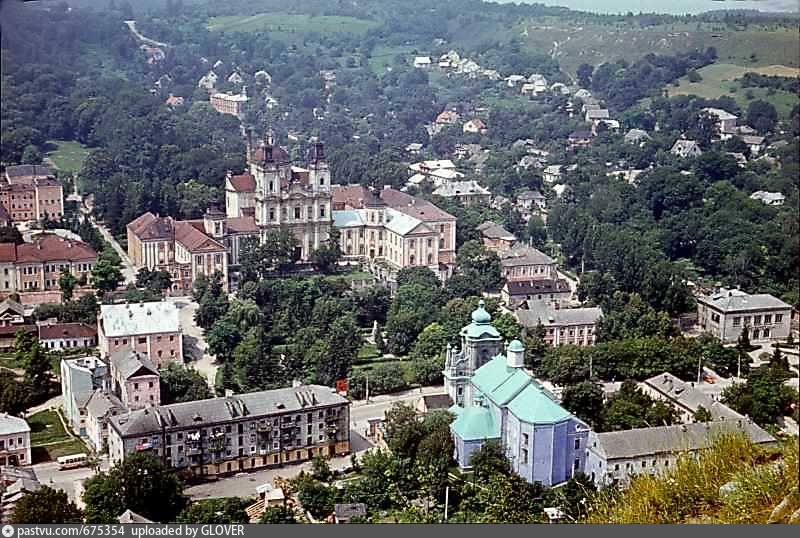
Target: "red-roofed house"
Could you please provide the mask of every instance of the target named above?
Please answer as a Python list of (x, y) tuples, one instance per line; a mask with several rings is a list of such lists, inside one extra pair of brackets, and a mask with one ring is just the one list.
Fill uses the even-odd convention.
[(47, 350), (56, 350), (93, 347), (97, 345), (97, 331), (96, 327), (83, 323), (43, 323), (38, 326), (38, 337), (43, 347)]
[(84, 279), (88, 281), (92, 269), (97, 260), (97, 254), (92, 247), (85, 243), (61, 237), (52, 233), (43, 233), (34, 237), (32, 242), (16, 245), (9, 243), (0, 244), (0, 294), (6, 295), (15, 292), (60, 291), (58, 282), (62, 269), (67, 269), (79, 280)]

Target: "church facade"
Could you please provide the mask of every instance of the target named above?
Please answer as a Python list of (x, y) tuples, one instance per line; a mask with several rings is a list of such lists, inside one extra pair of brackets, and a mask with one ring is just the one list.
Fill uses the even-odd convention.
[(332, 221), (331, 181), (329, 168), (324, 153), (324, 145), (319, 141), (314, 143), (306, 165), (302, 167), (293, 163), (287, 151), (274, 143), (271, 134), (256, 144), (251, 134), (247, 135), (247, 168), (244, 174), (236, 176), (229, 174), (226, 180), (226, 213), (229, 218), (253, 216), (263, 239), (267, 232), (282, 227), (287, 227), (297, 239), (297, 246), (294, 255), (296, 261), (309, 261), (312, 252), (320, 247), (329, 237)]
[(491, 322), (491, 317), (482, 304), (472, 313), (472, 322), (461, 330), (462, 348), (458, 352), (448, 349), (444, 373), (446, 390), (456, 403), (449, 409), (457, 416), (451, 426), (455, 449), (455, 458), (461, 468), (470, 468), (472, 454), (488, 441), (497, 441), (501, 444), (512, 470), (531, 483), (538, 482), (546, 486), (552, 486), (566, 481), (586, 468), (587, 443), (590, 431), (590, 427), (563, 408), (551, 393), (542, 387), (524, 368), (525, 348), (519, 340), (513, 340), (502, 354), (502, 338)]

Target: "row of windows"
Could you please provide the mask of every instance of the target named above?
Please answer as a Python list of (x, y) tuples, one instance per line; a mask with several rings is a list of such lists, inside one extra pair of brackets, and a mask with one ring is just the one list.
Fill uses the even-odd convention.
[[(119, 346), (121, 341), (123, 347), (129, 343), (127, 338), (118, 339), (120, 338), (114, 338), (114, 346)], [(136, 340), (138, 344), (147, 344), (147, 337), (143, 336), (139, 336)], [(156, 342), (162, 342), (162, 335), (156, 335)], [(174, 343), (175, 337), (174, 333), (173, 335), (169, 335), (169, 341)]]
[[(204, 264), (204, 260), (202, 255), (196, 255), (195, 260), (196, 266), (200, 267)], [(222, 254), (215, 254), (213, 259), (215, 265), (222, 265)], [(189, 277), (189, 271), (186, 271), (186, 276)]]
[(46, 349), (71, 348), (86, 347), (90, 347), (93, 343), (93, 341), (89, 339), (84, 339), (82, 342), (78, 340), (61, 340), (59, 345), (53, 341), (44, 341), (43, 344)]
[[(773, 314), (764, 314), (764, 315), (744, 316), (735, 316), (733, 319), (733, 326), (737, 327), (742, 325), (746, 326), (750, 326), (752, 320), (752, 325), (773, 324)], [(783, 318), (783, 314), (774, 314), (774, 324), (782, 323)], [(714, 315), (712, 314), (712, 320)], [(715, 321), (718, 321), (718, 317)]]
[[(294, 220), (302, 220), (302, 210), (301, 206), (295, 206), (293, 212)], [(307, 206), (306, 211), (306, 219), (313, 219), (314, 217), (313, 206)], [(319, 205), (319, 218), (325, 218), (326, 214), (326, 205)], [(276, 221), (276, 215), (275, 208), (269, 208), (269, 221)], [(283, 207), (281, 210), (281, 217), (283, 221), (287, 220), (287, 208)]]
[[(17, 440), (16, 447), (19, 448), (24, 447), (24, 437), (18, 437)], [(11, 449), (15, 447), (14, 438), (8, 438), (8, 448)], [(6, 447), (6, 441), (1, 439), (0, 440), (0, 450), (4, 450)]]

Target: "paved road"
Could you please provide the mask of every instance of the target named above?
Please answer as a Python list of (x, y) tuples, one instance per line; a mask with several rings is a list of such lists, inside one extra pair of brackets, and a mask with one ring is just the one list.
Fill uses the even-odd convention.
[(129, 28), (134, 35), (141, 41), (145, 43), (153, 46), (164, 47), (169, 47), (168, 44), (151, 39), (144, 36), (136, 29), (136, 22), (133, 20), (127, 20), (123, 22), (129, 27)]
[[(59, 470), (57, 463), (53, 462), (49, 462), (34, 465), (33, 468), (41, 484), (65, 491), (70, 499), (76, 501), (75, 483), (89, 478), (95, 474), (94, 470), (88, 467), (84, 467), (66, 470)], [(101, 471), (106, 472), (109, 468), (108, 457), (102, 456), (100, 464)]]
[(178, 309), (180, 322), (183, 332), (184, 351), (185, 359), (199, 372), (205, 377), (209, 385), (213, 389), (215, 385), (216, 374), (219, 367), (214, 356), (210, 355), (207, 351), (207, 345), (204, 340), (203, 329), (196, 324), (193, 317), (199, 305), (190, 297), (168, 297), (168, 300), (174, 303)]
[(122, 267), (121, 269), (124, 281), (123, 284), (135, 283), (136, 279), (134, 267), (130, 259), (125, 251), (111, 233), (104, 225), (99, 223), (92, 217), (90, 220), (94, 226), (101, 234), (106, 241), (109, 242), (120, 257), (122, 261)]

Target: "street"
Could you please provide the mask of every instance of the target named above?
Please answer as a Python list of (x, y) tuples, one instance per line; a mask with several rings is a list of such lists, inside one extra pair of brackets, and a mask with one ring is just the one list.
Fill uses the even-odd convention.
[[(48, 462), (32, 465), (40, 484), (65, 491), (70, 499), (75, 502), (75, 482), (87, 479), (94, 475), (94, 470), (89, 467), (83, 467), (65, 470), (59, 470), (57, 462)], [(101, 471), (106, 471), (110, 468), (107, 456), (102, 456), (100, 463)]]
[(199, 305), (189, 297), (168, 297), (168, 300), (174, 303), (178, 309), (180, 323), (183, 333), (184, 354), (186, 362), (204, 376), (212, 390), (215, 386), (216, 374), (219, 367), (214, 357), (206, 352), (207, 346), (204, 339), (203, 330), (195, 322), (193, 317)]

